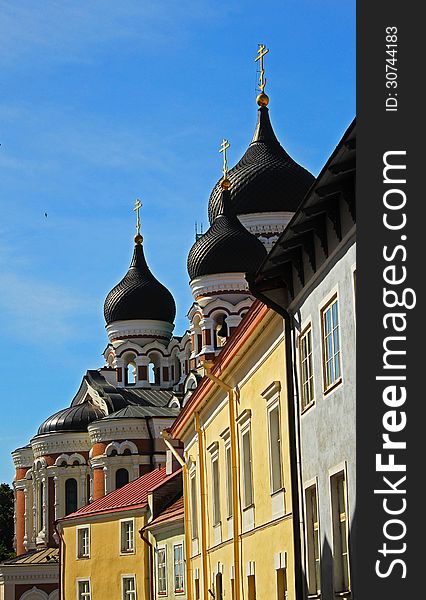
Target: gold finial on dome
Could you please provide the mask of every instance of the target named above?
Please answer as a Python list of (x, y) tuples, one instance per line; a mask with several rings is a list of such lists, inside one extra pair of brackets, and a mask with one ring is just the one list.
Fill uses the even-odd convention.
[(269, 51), (264, 44), (259, 44), (257, 56), (255, 59), (255, 62), (259, 61), (260, 72), (258, 88), (260, 92), (257, 97), (256, 101), (259, 106), (266, 106), (269, 102), (269, 98), (264, 91), (266, 84), (266, 78), (264, 77), (263, 58)]
[(134, 236), (134, 240), (137, 245), (141, 244), (143, 240), (143, 236), (140, 233), (140, 218), (139, 211), (142, 206), (142, 204), (139, 199), (136, 199), (134, 211), (136, 212), (136, 235)]
[(230, 146), (230, 144), (228, 140), (224, 138), (221, 144), (221, 147), (219, 151), (221, 153), (223, 153), (223, 178), (221, 182), (221, 185), (222, 189), (229, 189), (229, 188), (231, 184), (228, 178), (228, 174), (227, 155), (226, 151)]

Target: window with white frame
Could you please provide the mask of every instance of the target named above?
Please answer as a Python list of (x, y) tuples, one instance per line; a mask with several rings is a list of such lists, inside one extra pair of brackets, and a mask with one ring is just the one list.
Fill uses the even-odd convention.
[(192, 535), (192, 539), (198, 539), (198, 521), (197, 498), (197, 490), (196, 477), (195, 472), (191, 477), (190, 483), (191, 495), (191, 519)]
[(213, 526), (217, 526), (221, 521), (220, 498), (220, 492), (219, 469), (219, 463), (218, 452), (212, 456), (212, 489), (213, 511)]
[(324, 386), (326, 391), (341, 380), (341, 361), (340, 352), (338, 300), (336, 295), (327, 306), (321, 311), (322, 321), (323, 353)]
[(88, 580), (79, 580), (77, 583), (77, 588), (78, 600), (91, 600), (91, 596), (90, 581)]
[(319, 533), (318, 510), (317, 488), (316, 483), (305, 490), (306, 518), (307, 557), (308, 577), (308, 588), (309, 594), (319, 594), (321, 589), (320, 566), (320, 544)]
[(336, 592), (344, 592), (350, 590), (349, 565), (348, 532), (347, 505), (347, 491), (345, 471), (343, 470), (332, 476), (330, 480), (331, 488), (332, 513), (333, 535), (333, 564), (334, 588)]
[(157, 591), (158, 595), (167, 595), (167, 556), (166, 547), (162, 547), (157, 549)]
[(280, 411), (280, 405), (278, 399), (268, 407), (268, 419), (270, 460), (270, 475), (271, 493), (274, 493), (282, 489), (283, 485), (282, 466), (282, 449), (281, 434)]
[(88, 558), (90, 555), (90, 532), (89, 527), (79, 527), (77, 530), (77, 558)]
[(174, 558), (174, 593), (184, 593), (184, 565), (183, 548), (183, 544), (181, 543), (173, 546)]
[(241, 431), (242, 466), (243, 484), (243, 508), (247, 508), (253, 504), (253, 486), (252, 463), (251, 434), (250, 423), (250, 421)]
[(303, 411), (307, 406), (313, 402), (314, 398), (314, 385), (313, 368), (312, 345), (312, 330), (310, 325), (302, 333), (299, 340), (300, 371), (301, 389), (301, 407)]
[(127, 575), (122, 577), (122, 600), (136, 600), (136, 587), (135, 576), (131, 575)]
[(121, 553), (134, 553), (134, 519), (129, 519), (120, 521), (120, 549)]
[(226, 483), (227, 505), (227, 517), (230, 518), (233, 516), (233, 499), (232, 476), (232, 467), (231, 448), (229, 443), (225, 448), (226, 473)]

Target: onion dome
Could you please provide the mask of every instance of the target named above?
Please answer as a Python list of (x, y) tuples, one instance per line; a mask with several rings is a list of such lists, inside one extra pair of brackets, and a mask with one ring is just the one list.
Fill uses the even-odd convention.
[(189, 253), (187, 264), (188, 271), (191, 281), (198, 277), (222, 273), (240, 273), (255, 272), (258, 268), (266, 255), (266, 251), (262, 243), (244, 227), (230, 209), (231, 201), (231, 194), (229, 189), (222, 186), (218, 204), (218, 213), (208, 231), (195, 242)]
[[(258, 120), (252, 141), (241, 160), (229, 171), (228, 175), (231, 186), (231, 208), (233, 213), (237, 215), (272, 212), (295, 212), (299, 204), (314, 180), (313, 175), (293, 160), (280, 144), (276, 137), (269, 118), (269, 111), (263, 99), (266, 95), (260, 94), (258, 98)], [(211, 224), (219, 212), (221, 193), (220, 180), (214, 187), (209, 200), (209, 219)]]
[(145, 260), (142, 243), (142, 236), (135, 236), (135, 245), (133, 257), (128, 272), (124, 277), (107, 295), (104, 306), (104, 314), (107, 325), (115, 321), (132, 320), (151, 320), (164, 321), (170, 323), (174, 322), (176, 311), (175, 303), (172, 295), (152, 274)]
[(100, 408), (95, 406), (90, 402), (83, 402), (57, 412), (44, 421), (40, 426), (38, 430), (37, 435), (64, 431), (83, 432), (87, 430), (87, 426), (92, 422), (105, 416), (104, 411)]

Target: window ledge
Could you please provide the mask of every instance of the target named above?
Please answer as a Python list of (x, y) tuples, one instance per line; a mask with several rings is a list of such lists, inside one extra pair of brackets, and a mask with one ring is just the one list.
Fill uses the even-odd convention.
[(280, 494), (285, 492), (285, 487), (282, 487), (270, 493), (270, 496), (273, 497)]
[(332, 384), (326, 389), (325, 389), (323, 393), (325, 397), (328, 394), (333, 391), (343, 383), (342, 377), (339, 378), (339, 379)]
[(308, 597), (307, 595), (308, 600), (316, 600), (321, 598), (321, 593), (318, 593), (314, 594), (308, 594)]
[(251, 504), (243, 508), (243, 512), (248, 511), (250, 509), (254, 509), (255, 506), (254, 503)]
[(350, 598), (351, 596), (351, 591), (349, 590), (345, 590), (347, 591), (335, 592), (334, 593), (334, 597), (337, 598)]
[[(302, 416), (304, 414), (311, 408), (315, 405), (315, 400), (313, 400), (307, 404), (302, 410), (301, 408), (301, 412)], [(312, 598), (315, 598), (320, 596), (312, 596)], [(308, 596), (308, 598), (311, 598), (311, 596)], [(325, 391), (324, 394), (326, 393)]]

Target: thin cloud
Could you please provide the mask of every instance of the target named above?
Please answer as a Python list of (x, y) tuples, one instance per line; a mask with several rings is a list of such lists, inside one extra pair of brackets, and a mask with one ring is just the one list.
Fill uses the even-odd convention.
[(107, 44), (112, 47), (115, 42), (124, 43), (141, 48), (154, 43), (156, 48), (178, 40), (186, 26), (195, 20), (221, 18), (231, 9), (224, 7), (217, 9), (213, 2), (198, 0), (164, 0), (160, 3), (156, 0), (124, 0), (118, 3), (93, 0), (89, 2), (81, 0), (45, 0), (41, 3), (34, 0), (6, 0), (0, 4), (0, 63), (8, 66), (27, 59), (54, 64), (73, 63), (92, 63)]
[(28, 342), (40, 345), (40, 343), (61, 344), (81, 334), (75, 324), (78, 323), (78, 318), (90, 311), (92, 302), (86, 298), (79, 297), (70, 291), (50, 282), (11, 273), (1, 273), (0, 278), (0, 304), (2, 329)]

